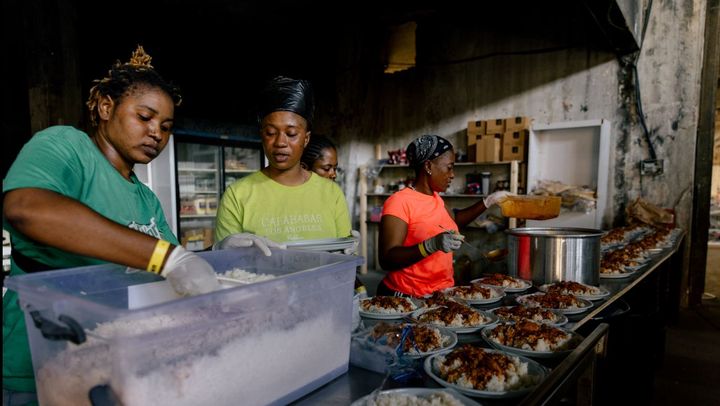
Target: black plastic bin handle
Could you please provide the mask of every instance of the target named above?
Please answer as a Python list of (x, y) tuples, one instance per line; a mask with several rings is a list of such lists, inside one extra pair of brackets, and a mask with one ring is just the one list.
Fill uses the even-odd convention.
[(29, 313), (33, 320), (35, 326), (40, 329), (43, 336), (48, 339), (57, 341), (62, 340), (67, 340), (76, 344), (80, 344), (86, 341), (86, 336), (82, 326), (71, 317), (64, 315), (59, 315), (58, 320), (66, 324), (67, 328), (62, 326), (41, 316), (39, 311), (35, 310), (29, 312)]

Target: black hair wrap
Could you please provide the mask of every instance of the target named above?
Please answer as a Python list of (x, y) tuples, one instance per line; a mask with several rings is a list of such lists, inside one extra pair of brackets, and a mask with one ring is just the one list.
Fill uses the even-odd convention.
[(310, 82), (306, 80), (298, 80), (281, 76), (273, 78), (262, 90), (259, 98), (258, 121), (259, 122), (270, 113), (277, 111), (288, 111), (298, 114), (306, 120), (308, 125), (308, 130), (311, 126), (314, 112), (314, 99), (312, 86)]

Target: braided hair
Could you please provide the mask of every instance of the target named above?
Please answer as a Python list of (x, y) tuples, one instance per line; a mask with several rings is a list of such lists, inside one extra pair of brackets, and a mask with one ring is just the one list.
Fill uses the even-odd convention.
[(128, 63), (117, 61), (108, 72), (108, 76), (94, 81), (94, 85), (90, 90), (90, 94), (86, 104), (90, 112), (90, 120), (93, 127), (97, 127), (99, 121), (97, 108), (99, 100), (103, 97), (108, 96), (119, 104), (123, 97), (143, 86), (147, 86), (151, 88), (158, 88), (171, 97), (175, 106), (180, 106), (182, 99), (179, 88), (163, 79), (154, 69), (150, 62), (152, 58), (144, 50), (139, 44)]
[(337, 150), (332, 141), (328, 138), (322, 135), (313, 134), (310, 139), (304, 150), (301, 159), (301, 163), (308, 169), (312, 169), (314, 162), (320, 158), (324, 149), (330, 149)]

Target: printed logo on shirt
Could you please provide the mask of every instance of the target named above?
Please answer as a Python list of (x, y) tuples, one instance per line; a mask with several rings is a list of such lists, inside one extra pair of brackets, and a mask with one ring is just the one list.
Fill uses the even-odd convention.
[(162, 234), (160, 232), (158, 228), (154, 217), (152, 217), (149, 224), (145, 225), (139, 224), (134, 221), (129, 224), (128, 228), (135, 230), (159, 239), (162, 238)]
[(300, 235), (305, 233), (322, 231), (322, 215), (316, 214), (302, 214), (266, 217), (261, 218), (261, 224), (265, 231), (264, 235), (270, 236), (275, 235), (286, 235), (289, 240), (299, 239)]

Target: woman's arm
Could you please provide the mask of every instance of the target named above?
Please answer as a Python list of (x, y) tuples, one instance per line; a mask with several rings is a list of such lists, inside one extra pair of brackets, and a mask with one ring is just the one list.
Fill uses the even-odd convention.
[(8, 223), (18, 231), (33, 240), (46, 245), (72, 253), (91, 257), (140, 269), (146, 269), (158, 239), (137, 231), (130, 229), (104, 217), (78, 201), (45, 189), (35, 188), (21, 188), (8, 191), (4, 198), (3, 213)]
[(481, 200), (466, 208), (455, 211), (454, 216), (450, 216), (455, 218), (453, 219), (460, 229), (462, 228), (471, 222), (480, 215), (487, 209), (484, 204), (482, 200)]
[(383, 269), (389, 271), (401, 269), (420, 261), (424, 258), (417, 245), (406, 247), (402, 245), (407, 235), (408, 225), (404, 221), (399, 218), (392, 215), (384, 215), (381, 219), (378, 248), (379, 246), (379, 263)]

